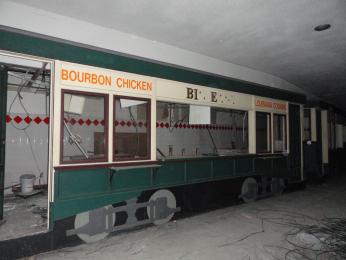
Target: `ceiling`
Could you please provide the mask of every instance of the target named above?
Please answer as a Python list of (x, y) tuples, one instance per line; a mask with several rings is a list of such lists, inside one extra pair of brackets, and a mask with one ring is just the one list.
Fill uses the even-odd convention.
[[(314, 94), (346, 111), (346, 0), (240, 0), (202, 0), (196, 1), (173, 0), (159, 1), (149, 0), (145, 1), (141, 0), (110, 0), (88, 1), (88, 5), (82, 0), (58, 0), (54, 1), (38, 0), (13, 0), (19, 3), (120, 31), (170, 45), (271, 74), (286, 80)], [(316, 25), (330, 23), (331, 27), (328, 31), (319, 32), (313, 31)]]

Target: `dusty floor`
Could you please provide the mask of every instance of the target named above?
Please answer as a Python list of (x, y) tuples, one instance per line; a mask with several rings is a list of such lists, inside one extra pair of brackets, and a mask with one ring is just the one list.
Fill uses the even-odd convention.
[(4, 218), (5, 222), (0, 227), (0, 241), (5, 240), (22, 237), (27, 235), (31, 235), (36, 233), (45, 232), (47, 229), (47, 223), (46, 218), (42, 218), (40, 213), (42, 210), (42, 208), (47, 208), (47, 194), (38, 194), (33, 196), (26, 199), (12, 195), (5, 196), (4, 205)]
[[(76, 247), (63, 249), (32, 257), (32, 259), (137, 259), (145, 260), (150, 259), (260, 259), (266, 260), (275, 259), (343, 259), (336, 258), (331, 254), (322, 254), (316, 258), (317, 253), (316, 249), (320, 249), (319, 241), (298, 229), (303, 225), (319, 225), (322, 218), (329, 217), (346, 218), (346, 178), (315, 185), (309, 185), (307, 189), (286, 193), (281, 196), (264, 199), (254, 203), (238, 205), (174, 221), (159, 227), (155, 226), (132, 232), (113, 236), (92, 244), (84, 244)], [(300, 246), (309, 247), (313, 249), (304, 249)]]

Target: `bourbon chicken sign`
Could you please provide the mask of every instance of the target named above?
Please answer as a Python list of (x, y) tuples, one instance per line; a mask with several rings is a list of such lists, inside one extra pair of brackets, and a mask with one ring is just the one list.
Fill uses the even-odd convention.
[(97, 88), (111, 90), (118, 90), (123, 92), (142, 93), (151, 93), (153, 90), (153, 82), (149, 78), (131, 74), (129, 73), (122, 73), (120, 72), (86, 66), (72, 64), (66, 63), (61, 63), (60, 71), (60, 75), (61, 83), (64, 85), (83, 86)]

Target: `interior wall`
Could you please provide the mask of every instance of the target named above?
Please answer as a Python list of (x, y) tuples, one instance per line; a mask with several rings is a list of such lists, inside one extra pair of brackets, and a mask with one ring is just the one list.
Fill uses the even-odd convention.
[[(64, 117), (67, 123), (67, 125), (72, 133), (81, 137), (81, 145), (89, 155), (90, 154), (94, 155), (97, 151), (95, 151), (95, 133), (104, 133), (105, 129), (104, 110), (102, 106), (104, 106), (102, 99), (97, 99), (91, 98), (87, 96), (80, 115), (74, 115), (76, 114), (69, 115), (66, 113)], [(64, 156), (84, 156), (74, 143), (69, 143), (69, 134), (64, 126), (64, 140), (63, 138), (64, 146)]]
[[(10, 112), (9, 110), (12, 102), (17, 93), (16, 91), (8, 91), (8, 92), (6, 127), (5, 180), (5, 187), (11, 186), (19, 183), (20, 175), (29, 173), (39, 177), (42, 171), (43, 175), (40, 182), (46, 185), (47, 181), (48, 146), (48, 140), (49, 118), (47, 113), (46, 115), (46, 97), (45, 93), (35, 93), (21, 92), (22, 98), (23, 96), (22, 102), (29, 114), (29, 117), (21, 106), (17, 98), (13, 104)], [(11, 188), (4, 191), (7, 193), (11, 192)], [(18, 128), (25, 129), (27, 136), (23, 130), (18, 130)], [(37, 165), (33, 156), (33, 153), (36, 157)], [(37, 185), (39, 183), (37, 178), (36, 183)]]
[[(247, 115), (244, 121), (244, 115), (239, 113), (233, 114), (232, 116), (228, 113), (212, 113), (212, 124), (208, 125), (190, 125), (187, 118), (182, 121), (178, 121), (174, 127), (175, 121), (170, 127), (168, 118), (162, 118), (159, 113), (157, 120), (157, 146), (166, 156), (169, 155), (169, 147), (172, 147), (172, 156), (176, 157), (183, 156), (191, 156), (214, 153), (214, 148), (213, 141), (214, 141), (219, 153), (222, 154), (226, 154), (232, 150), (234, 152), (238, 151), (248, 152), (248, 118)], [(244, 140), (243, 137), (243, 121), (244, 123)], [(176, 114), (179, 110), (175, 110)], [(210, 134), (214, 140), (211, 139)]]

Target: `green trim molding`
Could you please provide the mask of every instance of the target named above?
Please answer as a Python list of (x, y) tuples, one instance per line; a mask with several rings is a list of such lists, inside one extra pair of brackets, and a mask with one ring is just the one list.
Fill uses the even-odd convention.
[(98, 50), (90, 46), (82, 46), (78, 43), (68, 42), (64, 40), (23, 31), (15, 31), (9, 28), (0, 28), (0, 49), (13, 52), (37, 56), (93, 66), (121, 71), (161, 78), (188, 83), (217, 88), (233, 91), (290, 101), (298, 103), (305, 103), (306, 99), (305, 95), (258, 84), (243, 81), (191, 70), (167, 64), (163, 64), (155, 61), (142, 60), (139, 58), (123, 55), (106, 50)]

